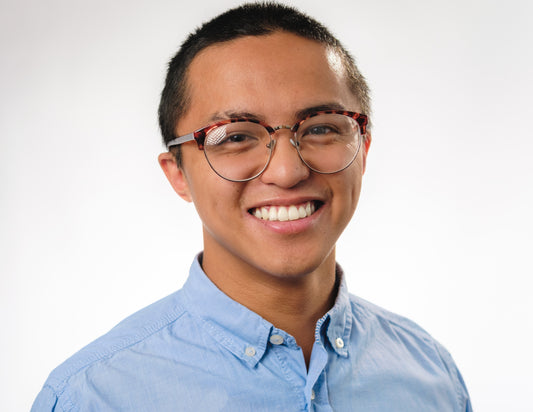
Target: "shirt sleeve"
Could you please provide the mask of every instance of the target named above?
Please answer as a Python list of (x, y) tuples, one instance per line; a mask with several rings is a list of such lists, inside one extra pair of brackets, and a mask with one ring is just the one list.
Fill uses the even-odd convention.
[(473, 411), (469, 394), (462, 376), (449, 352), (442, 346), (438, 343), (437, 347), (441, 357), (447, 369), (451, 379), (453, 382), (457, 396), (459, 405), (459, 411), (463, 412), (473, 412)]
[(44, 386), (40, 392), (35, 400), (31, 409), (31, 412), (64, 412), (60, 407), (56, 408), (58, 399), (54, 391), (48, 386)]

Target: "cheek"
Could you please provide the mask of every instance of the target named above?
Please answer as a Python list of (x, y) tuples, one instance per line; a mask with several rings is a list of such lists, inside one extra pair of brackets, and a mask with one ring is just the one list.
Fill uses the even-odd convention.
[(352, 170), (352, 175), (351, 179), (352, 185), (353, 195), (356, 201), (358, 200), (361, 189), (362, 184), (362, 180), (364, 172), (364, 160), (361, 151), (360, 151), (357, 157), (354, 162)]
[(219, 224), (216, 222), (223, 222), (230, 218), (230, 216), (240, 213), (240, 202), (242, 189), (239, 187), (239, 183), (228, 182), (214, 174), (214, 172), (205, 174), (203, 179), (194, 179), (191, 185), (191, 191), (194, 204), (202, 221), (206, 224)]
[(351, 218), (355, 210), (359, 200), (362, 180), (362, 176), (359, 164), (354, 164), (340, 175), (336, 176), (335, 189), (340, 200), (338, 207), (342, 208), (341, 214), (342, 213)]

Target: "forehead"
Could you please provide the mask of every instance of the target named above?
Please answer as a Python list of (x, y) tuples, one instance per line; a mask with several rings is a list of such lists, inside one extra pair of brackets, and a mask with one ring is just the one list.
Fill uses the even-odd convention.
[(190, 102), (189, 109), (184, 118), (188, 116), (207, 117), (217, 112), (229, 110), (244, 111), (275, 116), (292, 108), (295, 112), (314, 105), (335, 103), (353, 111), (358, 109), (356, 100), (348, 86), (342, 61), (337, 52), (323, 44), (287, 32), (276, 32), (272, 34), (257, 36), (249, 36), (207, 47), (194, 58), (188, 70), (187, 85)]

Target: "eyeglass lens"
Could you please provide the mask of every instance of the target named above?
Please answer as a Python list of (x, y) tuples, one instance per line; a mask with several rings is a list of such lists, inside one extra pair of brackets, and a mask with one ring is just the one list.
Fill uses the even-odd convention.
[[(246, 121), (225, 124), (212, 129), (207, 133), (204, 143), (204, 153), (213, 170), (223, 178), (234, 181), (246, 181), (258, 176), (265, 170), (272, 155), (273, 146), (269, 131), (263, 126), (253, 122)], [(358, 122), (346, 115), (328, 113), (311, 117), (298, 124), (294, 137), (296, 148), (302, 161), (311, 169), (320, 173), (335, 173), (342, 170), (351, 164), (357, 155), (361, 142)]]

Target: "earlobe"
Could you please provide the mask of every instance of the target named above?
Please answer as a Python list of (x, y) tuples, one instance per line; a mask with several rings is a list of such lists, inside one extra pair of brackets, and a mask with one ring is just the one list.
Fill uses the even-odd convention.
[(371, 144), (372, 138), (370, 132), (367, 132), (364, 137), (363, 140), (363, 154), (362, 152), (363, 160), (363, 175), (366, 169), (366, 160), (369, 149)]
[(178, 195), (183, 199), (188, 202), (192, 202), (192, 197), (190, 193), (189, 186), (188, 182), (184, 173), (183, 169), (178, 167), (175, 158), (173, 154), (169, 152), (164, 152), (166, 153), (161, 153), (158, 157), (158, 161), (169, 182)]

